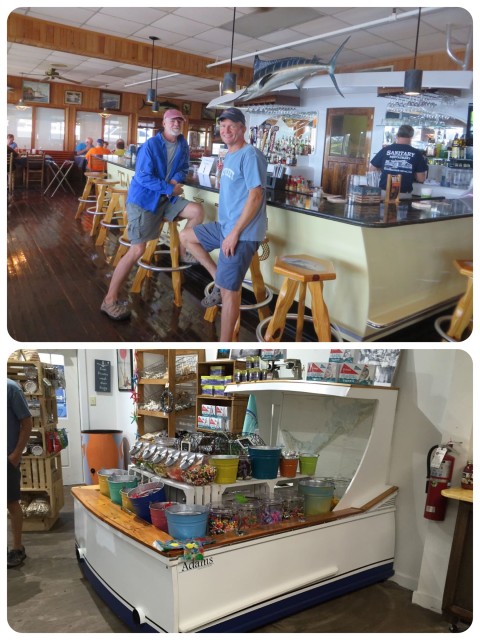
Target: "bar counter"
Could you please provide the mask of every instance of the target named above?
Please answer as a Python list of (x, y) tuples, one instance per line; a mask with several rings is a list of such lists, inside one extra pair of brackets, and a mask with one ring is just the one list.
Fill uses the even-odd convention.
[[(268, 189), (267, 200), (269, 258), (261, 263), (262, 274), (266, 284), (274, 291), (280, 290), (282, 278), (273, 271), (275, 257), (287, 255), (306, 254), (331, 260), (336, 268), (336, 280), (325, 283), (324, 296), (332, 322), (339, 338), (349, 340), (375, 340), (452, 306), (465, 291), (466, 283), (453, 266), (454, 259), (471, 259), (473, 254), (473, 196), (452, 199), (432, 198), (430, 208), (417, 209), (414, 203), (427, 202), (423, 199), (402, 200), (398, 204), (358, 205), (333, 203), (324, 198), (315, 200), (309, 195)], [(184, 190), (185, 197), (203, 204), (205, 211), (205, 221), (217, 220), (218, 181), (213, 177), (189, 173)], [(125, 157), (107, 156), (109, 178), (116, 178), (120, 167), (128, 174), (133, 175), (131, 160)], [(311, 303), (307, 293), (307, 307)]]

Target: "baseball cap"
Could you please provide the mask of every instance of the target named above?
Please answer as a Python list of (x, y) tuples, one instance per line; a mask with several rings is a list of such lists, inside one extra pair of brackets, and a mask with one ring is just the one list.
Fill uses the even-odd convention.
[(163, 119), (167, 119), (180, 118), (185, 121), (185, 119), (183, 115), (179, 110), (175, 109), (168, 109), (164, 114)]
[(224, 110), (219, 117), (218, 120), (221, 121), (225, 119), (229, 119), (235, 122), (239, 122), (244, 125), (246, 124), (245, 117), (243, 113), (239, 108), (231, 107)]
[(98, 139), (97, 139), (96, 143), (102, 145), (104, 144), (104, 140), (100, 138)]

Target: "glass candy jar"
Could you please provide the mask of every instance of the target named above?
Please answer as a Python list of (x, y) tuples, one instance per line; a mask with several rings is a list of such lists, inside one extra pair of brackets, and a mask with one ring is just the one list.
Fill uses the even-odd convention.
[(236, 511), (233, 506), (222, 503), (212, 504), (210, 508), (208, 520), (208, 531), (210, 535), (219, 535), (229, 533), (236, 533), (238, 524), (238, 517)]
[(236, 510), (238, 518), (238, 531), (240, 534), (252, 529), (258, 528), (260, 524), (260, 510), (258, 504), (255, 502), (237, 503)]
[(282, 501), (278, 499), (266, 499), (262, 501), (260, 512), (260, 525), (267, 527), (273, 526), (282, 522)]

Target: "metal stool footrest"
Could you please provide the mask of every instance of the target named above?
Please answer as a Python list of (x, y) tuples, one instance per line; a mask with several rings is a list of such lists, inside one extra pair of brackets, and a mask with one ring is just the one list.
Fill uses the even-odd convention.
[(131, 242), (122, 238), (119, 239), (119, 244), (120, 244), (127, 247), (131, 247)]
[(100, 210), (100, 211), (95, 208), (97, 207), (89, 207), (84, 210), (84, 213), (95, 216), (105, 215), (105, 211)]
[(111, 219), (113, 221), (110, 223), (108, 223), (104, 221), (105, 220), (100, 221), (100, 225), (106, 228), (124, 229), (128, 225), (122, 224), (118, 224), (118, 223), (114, 221), (120, 221), (123, 223), (123, 215), (113, 215)]
[[(273, 297), (273, 293), (269, 287), (265, 286), (266, 298), (262, 301), (250, 304), (240, 305), (240, 310), (256, 310), (262, 308), (266, 306), (272, 301)], [(244, 287), (251, 291), (253, 291), (252, 281), (248, 280), (244, 280), (241, 287)], [(205, 287), (204, 294), (206, 296), (208, 296), (213, 288), (215, 282), (211, 282)], [(218, 306), (219, 307), (223, 306), (220, 303)]]
[(437, 332), (443, 340), (450, 342), (457, 342), (457, 340), (453, 338), (446, 333), (442, 327), (443, 324), (448, 322), (449, 323), (451, 322), (452, 316), (446, 316), (442, 316), (436, 319), (434, 323), (434, 327)]
[[(274, 315), (268, 317), (263, 320), (257, 325), (256, 332), (256, 337), (259, 342), (265, 342), (264, 335), (263, 336), (264, 330)], [(343, 339), (337, 326), (332, 324), (331, 323), (330, 327), (332, 335), (335, 336), (336, 340), (343, 343)], [(286, 320), (297, 320), (299, 315), (294, 313), (290, 313), (286, 315)], [(313, 316), (304, 315), (304, 320), (309, 322), (313, 324)]]
[(79, 197), (78, 200), (80, 202), (91, 204), (96, 204), (97, 199), (96, 196), (91, 196), (87, 198), (85, 198)]
[[(187, 269), (193, 265), (189, 264), (180, 265), (177, 267), (172, 267), (174, 266), (166, 267), (158, 266), (150, 264), (143, 262), (141, 258), (137, 261), (137, 265), (151, 271), (158, 272), (168, 272), (179, 271)], [(170, 254), (170, 250), (160, 250), (154, 252), (154, 255), (163, 254)]]

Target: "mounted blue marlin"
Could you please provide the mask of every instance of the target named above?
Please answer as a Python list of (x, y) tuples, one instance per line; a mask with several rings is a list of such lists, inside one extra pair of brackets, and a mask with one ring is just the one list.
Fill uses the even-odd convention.
[(258, 56), (255, 56), (253, 69), (254, 73), (252, 83), (239, 95), (235, 95), (234, 102), (245, 102), (269, 93), (273, 90), (290, 83), (294, 83), (299, 89), (304, 80), (323, 71), (327, 71), (338, 93), (344, 97), (338, 86), (334, 73), (337, 58), (349, 39), (349, 36), (339, 47), (327, 63), (323, 62), (315, 56), (311, 59), (292, 57), (274, 60), (260, 60)]

